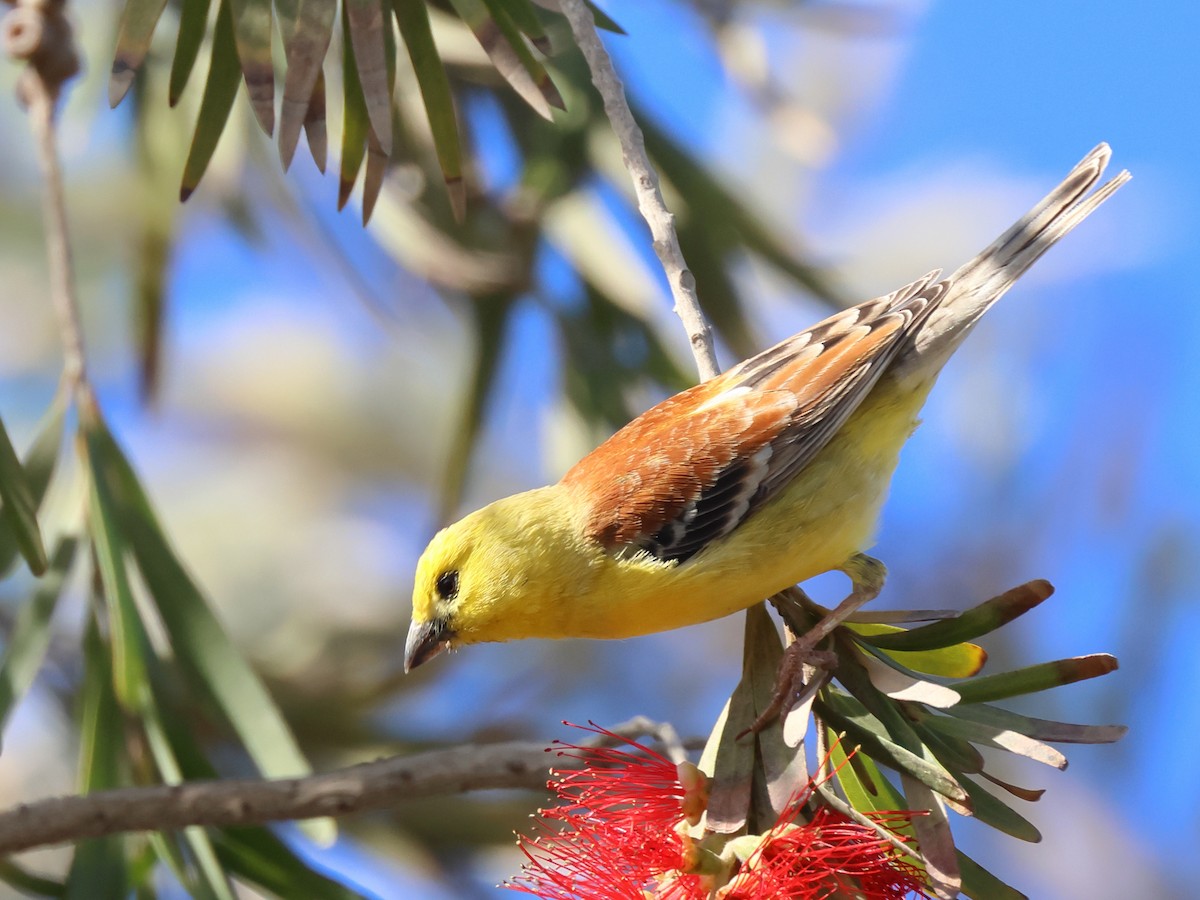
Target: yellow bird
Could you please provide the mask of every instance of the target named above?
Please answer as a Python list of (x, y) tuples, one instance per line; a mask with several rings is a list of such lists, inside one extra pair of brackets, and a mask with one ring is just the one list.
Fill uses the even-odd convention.
[(886, 296), (847, 309), (709, 380), (669, 398), (635, 419), (568, 471), (559, 483), (498, 500), (436, 534), (418, 562), (405, 656), (406, 672), (452, 646), (527, 638), (625, 638), (713, 620), (750, 606), (779, 591), (829, 570), (841, 570), (850, 577), (854, 590), (835, 613), (842, 616), (879, 593), (886, 570), (861, 551), (870, 544), (901, 448), (918, 424), (918, 412), (943, 365), (979, 319), (1045, 251), (1087, 217), (1131, 176), (1125, 170), (1092, 193), (1111, 156), (1103, 143), (1080, 162), (1059, 186), (974, 259), (943, 280), (938, 270)]

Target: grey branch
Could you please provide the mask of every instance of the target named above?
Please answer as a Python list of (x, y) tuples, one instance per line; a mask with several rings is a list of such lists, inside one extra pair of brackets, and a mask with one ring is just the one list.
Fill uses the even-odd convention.
[(401, 805), (413, 799), (485, 789), (506, 788), (544, 789), (551, 766), (558, 770), (580, 766), (578, 760), (546, 752), (544, 743), (509, 742), (453, 748), (385, 759), (302, 778), (286, 779), (235, 779), (107, 790), (84, 796), (63, 796), (28, 803), (0, 812), (0, 855), (50, 845), (130, 831), (169, 831), (191, 826), (250, 826), (276, 821), (332, 816), (347, 816)]
[(606, 114), (620, 143), (624, 164), (632, 179), (640, 211), (650, 228), (655, 251), (666, 273), (674, 300), (674, 310), (685, 325), (701, 377), (706, 380), (719, 373), (711, 329), (702, 312), (696, 292), (695, 281), (684, 260), (674, 225), (674, 216), (666, 207), (660, 190), (658, 177), (646, 153), (643, 135), (633, 116), (620, 81), (595, 28), (592, 14), (582, 0), (559, 0), (559, 7), (569, 23), (576, 42), (582, 51), (591, 73), (593, 82), (602, 97)]

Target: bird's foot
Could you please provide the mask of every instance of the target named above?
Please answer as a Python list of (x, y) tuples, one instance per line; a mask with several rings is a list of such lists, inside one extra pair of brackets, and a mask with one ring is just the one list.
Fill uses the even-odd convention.
[(879, 595), (886, 577), (886, 569), (882, 563), (863, 554), (857, 554), (840, 567), (852, 580), (853, 589), (846, 599), (804, 634), (791, 643), (784, 651), (771, 701), (750, 727), (738, 737), (748, 733), (759, 733), (782, 715), (786, 715), (799, 697), (812, 692), (821, 672), (831, 671), (839, 664), (836, 650), (820, 650), (816, 647), (850, 616), (866, 603)]

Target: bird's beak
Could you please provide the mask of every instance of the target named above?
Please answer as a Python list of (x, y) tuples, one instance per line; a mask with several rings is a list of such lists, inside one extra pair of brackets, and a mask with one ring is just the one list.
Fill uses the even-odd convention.
[(445, 619), (437, 618), (424, 622), (412, 621), (406, 641), (404, 664), (405, 673), (435, 657), (444, 650), (449, 648), (453, 633), (448, 627)]

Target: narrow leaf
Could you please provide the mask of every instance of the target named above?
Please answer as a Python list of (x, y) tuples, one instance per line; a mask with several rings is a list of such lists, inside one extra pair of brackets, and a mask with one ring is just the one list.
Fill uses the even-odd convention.
[(950, 646), (990, 633), (1041, 604), (1053, 594), (1053, 588), (1048, 581), (1034, 580), (1013, 588), (970, 609), (955, 618), (936, 622), (910, 630), (869, 636), (865, 638), (878, 647), (893, 650), (928, 650)]
[[(301, 127), (307, 123), (320, 85), (320, 105), (322, 128), (324, 119), (324, 95), (322, 65), (329, 49), (337, 4), (323, 0), (299, 0), (296, 12), (295, 26), (290, 36), (285, 35), (285, 51), (287, 63), (280, 114), (279, 141), (279, 154), (285, 170), (290, 166), (299, 137)], [(308, 141), (313, 148), (312, 134)]]
[(1112, 743), (1121, 739), (1128, 731), (1127, 726), (1117, 725), (1094, 726), (1066, 723), (1026, 716), (982, 703), (969, 705), (961, 705), (947, 711), (951, 716), (994, 726), (1039, 740), (1057, 743), (1078, 743), (1087, 744)]
[(985, 676), (955, 685), (964, 703), (988, 702), (1028, 694), (1108, 674), (1118, 668), (1118, 659), (1108, 654), (1094, 654), (1086, 656), (1063, 659), (989, 676)]
[(306, 900), (367, 900), (366, 896), (312, 869), (268, 829), (227, 828), (214, 834), (214, 842), (218, 856), (223, 865), (241, 879), (256, 884), (279, 897), (302, 897)]
[(1062, 753), (1046, 744), (1020, 733), (993, 725), (947, 716), (930, 716), (923, 719), (923, 724), (935, 731), (983, 745), (1012, 752), (1061, 770), (1066, 769), (1068, 761)]
[(561, 96), (543, 67), (533, 57), (518, 35), (517, 46), (513, 45), (505, 33), (505, 27), (515, 34), (517, 29), (506, 18), (504, 26), (490, 15), (481, 0), (450, 0), (453, 6), (474, 34), (498, 72), (537, 113), (548, 120), (552, 120), (551, 107), (565, 108)]
[(51, 639), (50, 622), (66, 579), (73, 563), (77, 544), (75, 538), (63, 538), (54, 550), (48, 570), (40, 580), (31, 597), (21, 608), (12, 627), (0, 666), (0, 732), (2, 732), (10, 713), (32, 684), (40, 668)]
[(309, 151), (319, 171), (323, 174), (326, 170), (328, 147), (326, 116), (326, 87), (323, 72), (319, 71), (317, 81), (314, 87), (304, 122), (304, 128)]
[(549, 55), (551, 48), (549, 39), (531, 1), (532, 0), (483, 0), (494, 16), (506, 16), (520, 32), (525, 35), (541, 53)]
[(274, 108), (274, 71), (271, 52), (273, 25), (271, 0), (228, 0), (231, 9), (236, 47), (247, 90), (256, 118), (264, 132), (269, 136), (273, 134), (275, 117)]
[(946, 708), (957, 704), (961, 697), (954, 690), (938, 684), (915, 677), (876, 658), (869, 653), (859, 653), (856, 658), (862, 663), (872, 684), (885, 695), (896, 700), (917, 702), (939, 708)]
[(109, 634), (112, 645), (114, 682), (117, 699), (125, 711), (136, 714), (142, 712), (149, 697), (149, 685), (146, 674), (141, 622), (133, 596), (125, 566), (126, 547), (119, 525), (116, 505), (110, 486), (105, 480), (107, 474), (98, 464), (97, 440), (94, 430), (83, 434), (81, 453), (89, 488), (88, 524), (103, 587), (103, 597), (109, 620)]
[(1018, 786), (1000, 779), (992, 775), (985, 771), (979, 771), (979, 776), (996, 785), (1016, 797), (1029, 802), (1037, 802), (1045, 793), (1045, 789), (1029, 789)]
[(914, 816), (912, 820), (920, 851), (925, 861), (925, 870), (937, 897), (946, 900), (953, 900), (959, 896), (962, 882), (954, 841), (945, 807), (940, 798), (924, 784), (902, 773), (901, 778), (906, 800), (905, 809), (922, 810), (927, 814)]
[(392, 150), (392, 129), (391, 84), (388, 77), (388, 69), (385, 53), (385, 28), (390, 34), (391, 18), (385, 16), (381, 0), (345, 0), (344, 5), (346, 23), (357, 69), (358, 79), (365, 102), (368, 118), (385, 155), (390, 155)]
[(1028, 900), (1027, 896), (1006, 884), (963, 853), (958, 852), (957, 857), (962, 879), (962, 889), (964, 894), (972, 900)]
[[(68, 392), (63, 384), (59, 389), (37, 428), (35, 437), (22, 462), (24, 480), (34, 501), (35, 509), (40, 510), (60, 454), (65, 414), (68, 403)], [(20, 552), (15, 531), (6, 516), (0, 516), (0, 575), (9, 573)]]
[(116, 107), (126, 94), (146, 56), (155, 27), (166, 4), (166, 0), (126, 0), (119, 27), (108, 90), (110, 107)]
[[(198, 826), (183, 828), (179, 838), (187, 848), (195, 864), (196, 879), (188, 893), (206, 900), (235, 900), (233, 890), (219, 862), (214, 848), (205, 829)], [(165, 784), (182, 784), (184, 778), (161, 722), (156, 699), (148, 703), (143, 711), (142, 722), (150, 750), (160, 777)]]
[(169, 79), (168, 102), (172, 108), (176, 105), (189, 79), (205, 35), (211, 0), (182, 0), (178, 35)]
[(241, 77), (230, 9), (229, 0), (220, 0), (220, 4), (212, 44), (211, 64), (193, 138), (184, 169), (180, 194), (181, 202), (186, 201), (195, 189), (207, 168), (227, 122)]
[(437, 158), (444, 177), (452, 211), (456, 220), (462, 222), (465, 216), (466, 193), (462, 175), (461, 150), (454, 103), (449, 80), (433, 39), (427, 8), (424, 0), (391, 0), (400, 31), (416, 76), (430, 126)]
[[(228, 720), (263, 775), (270, 777), (294, 777), (311, 771), (286, 722), (257, 675), (240, 654), (209, 607), (207, 602), (178, 560), (161, 529), (141, 484), (93, 405), (81, 404), (81, 420), (98, 451), (97, 455), (119, 492), (123, 526), (133, 555), (158, 612), (177, 659), (194, 684)], [(331, 827), (323, 823), (319, 830), (323, 841), (331, 834)]]
[[(343, 209), (349, 199), (366, 153), (367, 137), (370, 129), (367, 109), (359, 77), (353, 44), (346, 40), (343, 44), (343, 87), (344, 91), (342, 152), (340, 173), (338, 210)], [(343, 6), (343, 30), (348, 32), (348, 6)]]
[[(887, 656), (911, 670), (930, 675), (953, 678), (967, 678), (976, 675), (987, 662), (987, 653), (981, 646), (971, 643), (964, 642), (941, 648), (918, 651), (879, 650)], [(846, 627), (855, 633), (865, 637), (872, 646), (879, 647), (872, 638), (879, 635), (905, 633), (904, 629), (889, 625), (873, 623), (848, 623)]]
[[(125, 745), (122, 716), (113, 691), (113, 673), (94, 621), (89, 621), (83, 644), (84, 674), (81, 691), (80, 764), (79, 788), (83, 794), (118, 787), (121, 780), (121, 760)], [(124, 855), (124, 838), (120, 834), (79, 842), (68, 874), (66, 897), (70, 900), (125, 900), (128, 877)]]
[[(362, 214), (363, 226), (368, 224), (382, 188), (388, 162), (388, 154), (372, 126), (368, 133), (366, 170), (364, 176)], [(396, 50), (394, 33), (391, 17), (385, 14), (385, 21), (382, 31), (384, 42), (384, 49), (389, 107), (391, 102), (391, 94), (395, 80)]]
[(966, 776), (959, 776), (959, 782), (970, 797), (974, 815), (980, 821), (1011, 836), (1030, 843), (1041, 842), (1041, 834), (1034, 825), (990, 792)]
[(37, 518), (38, 500), (35, 496), (23, 467), (12, 445), (2, 420), (0, 420), (0, 513), (15, 539), (16, 545), (34, 575), (44, 574), (48, 563)]
[(53, 880), (44, 876), (35, 874), (29, 871), (9, 858), (1, 858), (0, 863), (0, 880), (19, 891), (25, 896), (61, 898), (66, 895), (67, 888), (63, 882)]
[(845, 731), (853, 744), (860, 744), (867, 753), (878, 762), (883, 763), (899, 772), (906, 772), (944, 796), (961, 803), (967, 800), (967, 793), (938, 762), (926, 759), (894, 741), (882, 724), (851, 698), (827, 688), (815, 704), (821, 717), (837, 731)]

